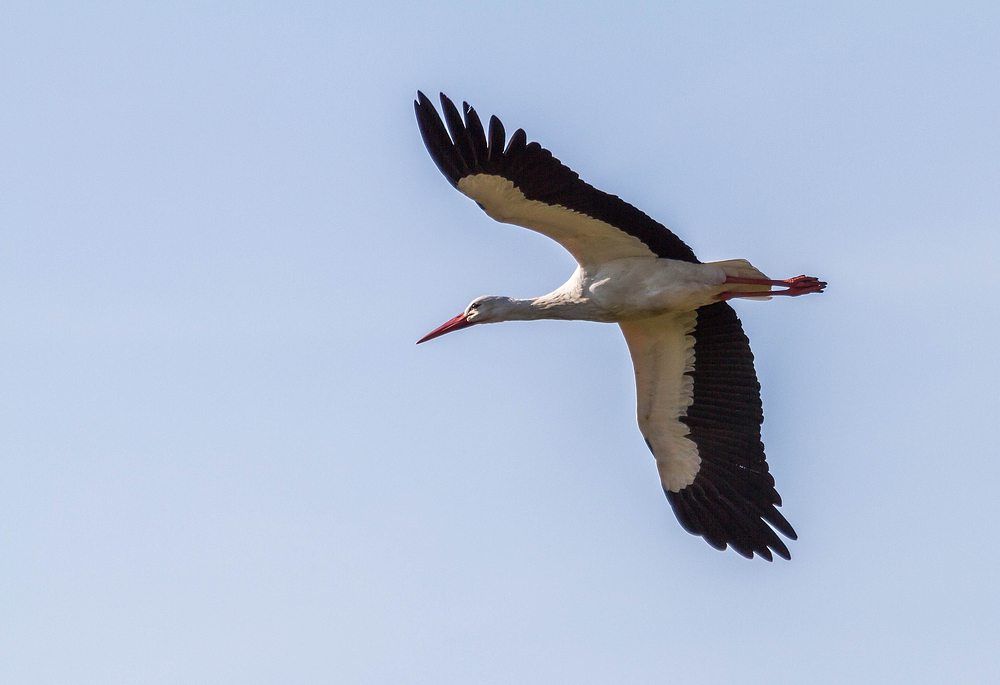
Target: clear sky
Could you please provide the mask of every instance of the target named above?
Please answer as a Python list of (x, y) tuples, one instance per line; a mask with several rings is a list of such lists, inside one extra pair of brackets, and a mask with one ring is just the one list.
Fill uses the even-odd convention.
[[(924, 3), (378, 3), (2, 3), (0, 20), (0, 681), (6, 683), (906, 683), (980, 683), (1000, 681), (1000, 649), (997, 266), (1000, 261), (1000, 11), (996, 2)], [(492, 221), (446, 183), (423, 148), (411, 108), (416, 89), (470, 103), (542, 143), (591, 183), (626, 199), (676, 231), (705, 260), (743, 257), (776, 278), (808, 273), (831, 283), (824, 296), (736, 304), (755, 351), (765, 408), (764, 438), (786, 515), (800, 534), (789, 563), (716, 552), (676, 524), (635, 423), (632, 370), (617, 326), (550, 322), (477, 327), (416, 347), (413, 342), (484, 294), (539, 296), (563, 282), (573, 260), (548, 239)]]

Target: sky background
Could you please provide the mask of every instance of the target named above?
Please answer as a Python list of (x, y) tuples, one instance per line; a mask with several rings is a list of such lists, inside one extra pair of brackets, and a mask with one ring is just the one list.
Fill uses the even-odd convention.
[[(1000, 260), (1000, 8), (995, 2), (803, 3), (174, 3), (2, 3), (0, 21), (0, 681), (6, 683), (822, 683), (985, 683), (1000, 680), (1000, 645), (997, 265)], [(445, 182), (422, 146), (411, 107), (416, 90), (446, 93), (540, 142), (592, 184), (626, 199), (679, 233), (704, 261), (744, 257), (775, 278), (810, 273), (831, 283), (824, 296), (735, 304), (753, 344), (765, 407), (764, 439), (787, 517), (800, 534), (788, 563), (717, 552), (677, 525), (635, 423), (633, 375), (617, 326), (552, 321), (477, 327), (418, 347), (413, 342), (483, 294), (535, 297), (561, 284), (574, 268), (568, 253), (539, 235), (493, 222)]]

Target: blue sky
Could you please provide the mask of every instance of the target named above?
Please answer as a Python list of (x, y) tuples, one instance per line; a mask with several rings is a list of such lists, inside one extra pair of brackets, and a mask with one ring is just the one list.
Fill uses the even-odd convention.
[[(0, 602), (0, 681), (15, 683), (271, 683), (608, 683), (983, 683), (999, 678), (998, 504), (996, 267), (1000, 257), (1000, 13), (995, 3), (503, 3), (172, 3), (6, 3), (0, 11)], [(765, 407), (764, 439), (787, 517), (800, 533), (789, 562), (748, 561), (685, 533), (674, 520), (635, 424), (632, 374), (623, 339), (615, 326), (553, 322), (479, 327), (416, 347), (413, 342), (482, 294), (539, 295), (563, 282), (574, 264), (558, 245), (530, 232), (492, 222), (442, 178), (421, 144), (411, 108), (416, 89), (467, 101), (540, 142), (595, 186), (619, 195), (675, 230), (705, 260), (745, 257), (774, 277), (811, 273), (831, 283), (824, 296), (736, 304), (754, 347)]]

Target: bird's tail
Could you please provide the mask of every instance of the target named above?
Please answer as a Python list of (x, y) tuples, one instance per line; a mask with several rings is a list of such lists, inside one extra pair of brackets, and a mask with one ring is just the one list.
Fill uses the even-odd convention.
[[(706, 263), (712, 266), (723, 269), (727, 276), (738, 278), (745, 278), (767, 280), (771, 280), (746, 260), (739, 259)], [(764, 293), (770, 291), (771, 286), (761, 285), (732, 284), (727, 290), (737, 292), (753, 292), (758, 291)], [(771, 296), (763, 294), (759, 297), (743, 298), (750, 299), (770, 300)]]

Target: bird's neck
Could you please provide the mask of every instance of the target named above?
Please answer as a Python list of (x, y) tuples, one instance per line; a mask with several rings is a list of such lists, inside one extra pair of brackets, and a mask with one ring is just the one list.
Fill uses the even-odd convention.
[(511, 298), (509, 307), (502, 320), (511, 321), (522, 321), (547, 319), (574, 320), (586, 319), (595, 320), (600, 320), (596, 312), (591, 312), (593, 305), (589, 301), (568, 297), (564, 294), (557, 291), (537, 298), (525, 299), (517, 299)]

